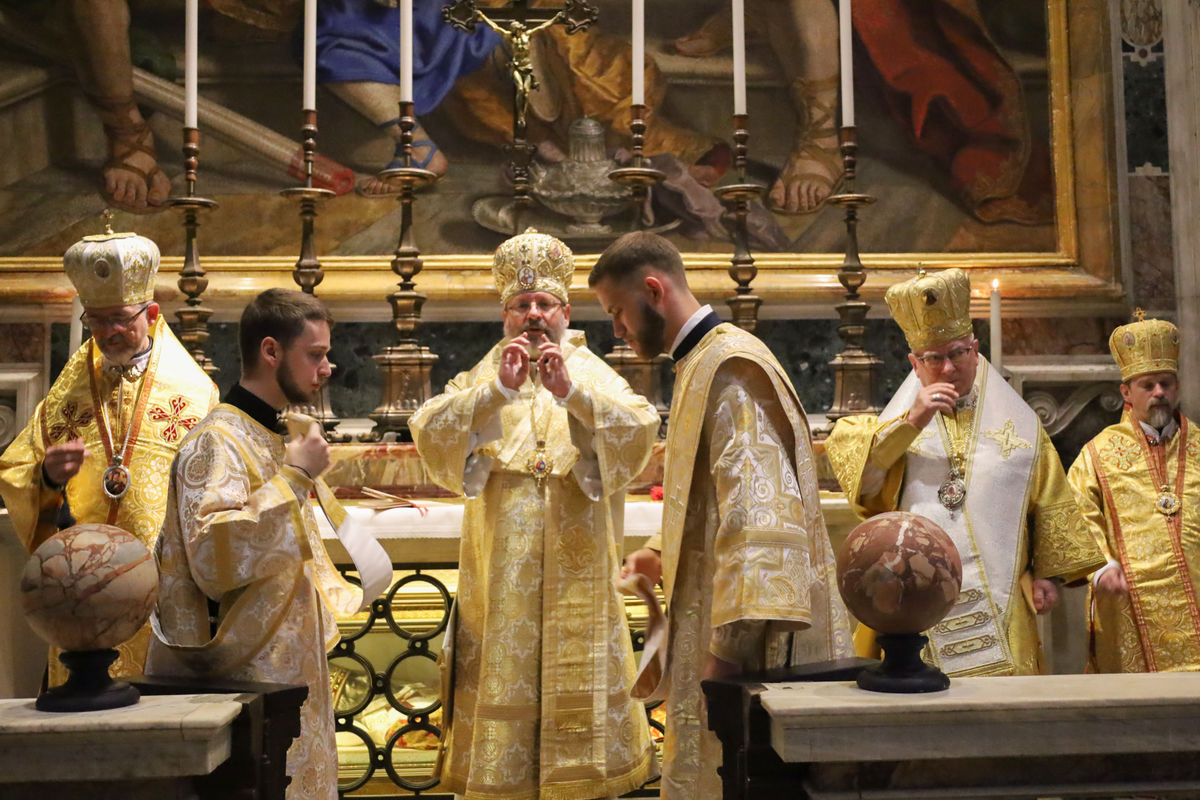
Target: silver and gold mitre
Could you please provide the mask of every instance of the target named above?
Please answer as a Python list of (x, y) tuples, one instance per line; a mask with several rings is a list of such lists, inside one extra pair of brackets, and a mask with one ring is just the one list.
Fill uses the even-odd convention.
[(1179, 346), (1179, 333), (1175, 325), (1168, 321), (1156, 319), (1141, 319), (1145, 315), (1140, 309), (1134, 314), (1139, 316), (1138, 321), (1118, 327), (1110, 334), (1109, 345), (1113, 357), (1121, 372), (1121, 380), (1126, 381), (1141, 374), (1164, 372), (1177, 373)]
[(105, 233), (87, 236), (70, 247), (63, 257), (64, 269), (79, 294), (82, 305), (89, 309), (136, 305), (153, 300), (155, 283), (160, 260), (159, 248), (153, 241), (131, 232), (115, 233), (109, 228)]
[(968, 276), (962, 269), (954, 268), (927, 275), (923, 270), (915, 277), (892, 286), (885, 294), (885, 300), (894, 319), (902, 329), (911, 350), (916, 351), (939, 346), (969, 335), (973, 332), (969, 311), (970, 287)]
[(574, 271), (573, 253), (564, 243), (552, 236), (540, 233), (531, 227), (523, 233), (506, 240), (495, 252), (492, 270), (495, 283), (503, 305), (515, 295), (531, 292), (548, 292), (567, 304), (569, 287)]

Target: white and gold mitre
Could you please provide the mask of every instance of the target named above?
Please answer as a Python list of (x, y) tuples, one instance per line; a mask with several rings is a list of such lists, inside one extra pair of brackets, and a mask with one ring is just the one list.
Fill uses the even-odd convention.
[(1175, 325), (1168, 321), (1156, 319), (1143, 319), (1144, 313), (1139, 310), (1134, 314), (1140, 317), (1138, 321), (1118, 327), (1112, 333), (1109, 340), (1110, 351), (1121, 372), (1122, 382), (1146, 373), (1168, 372), (1177, 373), (1179, 346), (1179, 333)]
[(115, 233), (109, 227), (105, 233), (87, 236), (70, 247), (63, 257), (64, 269), (76, 289), (85, 308), (104, 308), (134, 305), (153, 300), (155, 282), (160, 260), (159, 248), (153, 241), (131, 232)]
[(916, 351), (939, 346), (971, 334), (972, 326), (969, 314), (970, 284), (967, 275), (962, 269), (954, 268), (927, 275), (923, 270), (915, 277), (892, 286), (885, 294), (885, 300), (894, 319), (902, 329), (911, 350)]
[(574, 271), (573, 253), (564, 243), (552, 236), (540, 233), (531, 227), (523, 233), (506, 240), (495, 252), (492, 270), (495, 283), (503, 304), (516, 295), (529, 292), (547, 292), (557, 297), (564, 303), (569, 302), (568, 291)]

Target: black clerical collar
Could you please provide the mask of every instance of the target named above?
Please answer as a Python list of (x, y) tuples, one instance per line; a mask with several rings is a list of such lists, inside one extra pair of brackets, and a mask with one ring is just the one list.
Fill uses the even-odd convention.
[(239, 383), (235, 383), (227, 392), (223, 399), (224, 403), (234, 406), (265, 428), (276, 433), (280, 432), (279, 412), (268, 403), (244, 387)]
[(678, 362), (688, 355), (707, 333), (719, 325), (722, 321), (718, 314), (710, 309), (707, 314), (701, 317), (672, 352), (671, 356), (674, 361)]

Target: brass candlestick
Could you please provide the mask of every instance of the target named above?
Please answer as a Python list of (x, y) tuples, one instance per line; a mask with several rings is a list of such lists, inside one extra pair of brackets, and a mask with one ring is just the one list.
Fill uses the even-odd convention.
[(630, 126), (632, 146), (632, 156), (630, 165), (613, 169), (607, 174), (611, 180), (629, 188), (635, 214), (634, 228), (642, 229), (642, 209), (648, 195), (650, 187), (656, 185), (665, 179), (665, 173), (650, 166), (643, 152), (646, 127), (645, 118), (646, 105), (634, 103), (631, 107), (631, 117)]
[(838, 279), (847, 292), (842, 303), (835, 307), (841, 320), (837, 331), (846, 346), (830, 363), (835, 374), (835, 397), (826, 417), (832, 422), (843, 416), (866, 413), (877, 413), (881, 408), (877, 401), (879, 378), (882, 362), (862, 346), (866, 331), (865, 321), (870, 305), (860, 298), (858, 291), (865, 281), (865, 271), (859, 255), (857, 235), (858, 208), (875, 202), (874, 196), (853, 192), (856, 173), (856, 129), (853, 125), (840, 128), (840, 148), (843, 158), (845, 191), (829, 197), (828, 202), (844, 207), (847, 234), (845, 257), (838, 271)]
[(184, 127), (182, 149), (185, 167), (186, 195), (168, 199), (168, 206), (181, 211), (185, 230), (185, 249), (183, 266), (179, 274), (178, 287), (186, 297), (184, 306), (175, 312), (180, 328), (179, 338), (198, 365), (211, 377), (218, 369), (203, 349), (210, 336), (207, 324), (213, 310), (202, 305), (201, 296), (209, 284), (205, 271), (201, 265), (197, 241), (200, 212), (216, 209), (219, 205), (213, 200), (195, 196), (198, 168), (199, 146), (199, 133), (196, 128)]
[(734, 114), (734, 160), (737, 176), (737, 182), (714, 188), (714, 193), (731, 211), (733, 218), (731, 234), (734, 248), (729, 275), (736, 282), (735, 295), (726, 301), (731, 309), (733, 323), (749, 332), (756, 331), (758, 319), (758, 309), (762, 302), (761, 298), (753, 294), (750, 285), (758, 272), (750, 252), (747, 222), (750, 202), (760, 197), (766, 187), (746, 180), (746, 168), (748, 148), (748, 114)]
[[(302, 229), (300, 255), (292, 274), (294, 280), (302, 291), (315, 296), (315, 287), (323, 281), (324, 273), (316, 251), (314, 240), (314, 226), (317, 202), (336, 196), (334, 191), (313, 187), (313, 168), (316, 151), (317, 114), (315, 109), (303, 109), (302, 145), (305, 185), (281, 190), (280, 195), (286, 198), (299, 198)], [(336, 429), (341, 421), (332, 410), (329, 387), (327, 382), (322, 388), (317, 404), (295, 408), (299, 412), (320, 420), (326, 439), (331, 442), (343, 443), (350, 441), (350, 435), (337, 433)], [(331, 369), (337, 367), (331, 363)]]
[(409, 418), (431, 394), (431, 370), (438, 357), (419, 344), (417, 335), (421, 308), (427, 296), (416, 291), (414, 278), (423, 267), (413, 233), (413, 207), (416, 189), (436, 182), (438, 176), (431, 171), (412, 166), (412, 132), (415, 126), (413, 102), (401, 102), (400, 119), (403, 166), (381, 171), (378, 176), (381, 181), (398, 187), (402, 213), (399, 240), (391, 265), (394, 273), (401, 278), (398, 289), (387, 296), (393, 311), (393, 323), (399, 335), (397, 342), (373, 357), (384, 375), (383, 401), (370, 415), (376, 426), (361, 438), (365, 441), (380, 441), (386, 433), (397, 433), (401, 439), (410, 438), (407, 427)]

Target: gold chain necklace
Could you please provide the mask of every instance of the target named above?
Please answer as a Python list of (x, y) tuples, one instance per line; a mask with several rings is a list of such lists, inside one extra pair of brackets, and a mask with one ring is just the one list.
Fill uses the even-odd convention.
[[(967, 487), (965, 480), (965, 456), (968, 443), (973, 437), (974, 428), (979, 414), (974, 414), (965, 435), (961, 437), (952, 436), (943, 414), (939, 413), (943, 418), (942, 426), (947, 440), (947, 450), (950, 462), (950, 472), (938, 489), (938, 500), (947, 510), (956, 510), (964, 504)], [(960, 431), (956, 414), (955, 414), (955, 433)]]
[(552, 401), (550, 407), (544, 416), (541, 434), (537, 434), (536, 405), (536, 400), (538, 393), (538, 387), (536, 365), (532, 365), (530, 373), (530, 379), (532, 390), (529, 402), (531, 431), (535, 438), (535, 449), (527, 461), (527, 469), (537, 482), (538, 488), (542, 488), (547, 478), (551, 476), (554, 465), (546, 450), (546, 442), (552, 417), (554, 405)]
[[(129, 469), (123, 462), (128, 447), (130, 436), (134, 427), (132, 418), (124, 433), (124, 437), (119, 448), (115, 446), (118, 433), (117, 429), (110, 424), (107, 411), (107, 402), (99, 402), (102, 422), (106, 430), (115, 434), (111, 436), (112, 447), (111, 462), (102, 475), (102, 489), (105, 495), (112, 500), (120, 500), (128, 490), (131, 480)], [(124, 370), (118, 370), (116, 377), (118, 386), (116, 420), (119, 426), (123, 414)], [(134, 400), (134, 408), (136, 409), (141, 393), (140, 389)]]

